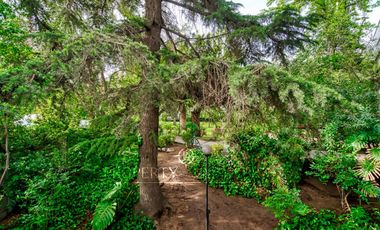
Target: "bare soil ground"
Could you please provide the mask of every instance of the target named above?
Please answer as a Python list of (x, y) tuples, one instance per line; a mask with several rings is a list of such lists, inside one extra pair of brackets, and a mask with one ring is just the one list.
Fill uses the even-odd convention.
[[(186, 166), (182, 164), (178, 154), (184, 147), (181, 145), (174, 145), (171, 152), (160, 152), (158, 156), (158, 164), (162, 172), (159, 177), (161, 184), (163, 193), (170, 205), (171, 209), (167, 209), (159, 220), (156, 222), (158, 230), (175, 229), (193, 230), (194, 229), (205, 229), (205, 185), (199, 181), (187, 171)], [(221, 189), (209, 188), (209, 209), (211, 210), (210, 217), (210, 229), (220, 230), (239, 229), (274, 229), (277, 225), (277, 221), (272, 213), (253, 199), (249, 199), (237, 196), (231, 197), (226, 196)], [(317, 209), (331, 209), (341, 213), (340, 198), (330, 185), (324, 185), (314, 179), (307, 178), (300, 186), (301, 191), (300, 195), (303, 202)]]
[(301, 190), (300, 195), (303, 202), (308, 205), (318, 210), (323, 209), (328, 209), (333, 210), (340, 214), (342, 213), (342, 209), (341, 202), (339, 194), (334, 185), (330, 184), (323, 184), (315, 178), (306, 177), (299, 187)]
[[(166, 210), (157, 223), (157, 229), (171, 229), (192, 229), (205, 229), (205, 185), (201, 183), (187, 171), (186, 166), (182, 164), (178, 157), (178, 152), (184, 147), (180, 145), (175, 145), (172, 152), (160, 152), (158, 158), (159, 166), (166, 174), (160, 174), (160, 181), (162, 184), (162, 190), (169, 203), (172, 207), (171, 210)], [(234, 229), (272, 229), (277, 225), (277, 221), (271, 212), (253, 199), (249, 199), (236, 196), (234, 197), (227, 197), (221, 189), (209, 188), (210, 229), (227, 230)], [(170, 168), (177, 173), (171, 174)]]

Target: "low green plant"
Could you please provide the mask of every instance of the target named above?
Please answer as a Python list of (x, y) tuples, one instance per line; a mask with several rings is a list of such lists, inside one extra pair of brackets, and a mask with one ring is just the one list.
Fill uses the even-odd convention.
[[(260, 200), (264, 199), (272, 194), (277, 189), (287, 189), (294, 186), (301, 178), (301, 171), (304, 159), (304, 155), (303, 142), (295, 138), (289, 138), (285, 135), (280, 136), (277, 140), (257, 130), (238, 133), (233, 138), (234, 147), (224, 154), (214, 154), (209, 157), (209, 165), (210, 171), (209, 182), (211, 186), (223, 188), (226, 194), (231, 195), (240, 195), (248, 197), (254, 197)], [(204, 157), (202, 152), (197, 150), (192, 150), (187, 153), (185, 160), (188, 164), (189, 171), (203, 180), (204, 178)], [(222, 151), (218, 147), (217, 152)], [(293, 183), (289, 184), (288, 180)]]
[[(31, 229), (62, 229), (89, 228), (91, 222), (94, 229), (101, 229), (116, 224), (118, 220), (135, 218), (137, 220), (128, 224), (132, 227), (135, 222), (139, 226), (146, 226), (146, 221), (153, 222), (128, 210), (132, 210), (139, 198), (138, 186), (132, 183), (137, 177), (139, 159), (137, 150), (139, 142), (138, 136), (134, 134), (122, 137), (106, 134), (99, 135), (88, 129), (65, 129), (57, 138), (51, 136), (51, 143), (47, 143), (43, 137), (48, 134), (41, 133), (46, 124), (41, 126), (22, 128), (20, 134), (29, 134), (20, 136), (12, 132), (12, 138), (16, 138), (17, 142), (23, 149), (18, 146), (13, 146), (13, 158), (7, 180), (1, 191), (15, 203), (22, 215), (10, 227), (21, 227)], [(64, 148), (57, 144), (64, 143)]]
[(354, 207), (356, 208), (352, 208), (351, 212), (343, 215), (339, 216), (339, 219), (342, 224), (340, 225), (338, 229), (377, 229), (380, 227), (379, 222), (376, 224), (374, 224), (370, 215), (364, 208), (360, 207)]
[(323, 209), (318, 211), (314, 210), (310, 210), (306, 215), (296, 215), (289, 218), (285, 221), (280, 221), (278, 228), (286, 230), (297, 229), (313, 229), (317, 230), (321, 229), (332, 230), (339, 229), (337, 230), (362, 229), (379, 229), (380, 225), (379, 224), (379, 209), (368, 210), (368, 211), (361, 207), (353, 207), (350, 213), (338, 215), (333, 211)]
[(187, 147), (193, 147), (194, 143), (194, 139), (196, 138), (196, 134), (199, 129), (199, 127), (195, 124), (191, 122), (188, 122), (186, 125), (186, 130), (182, 132), (181, 136), (185, 143)]
[(320, 181), (324, 182), (331, 181), (337, 186), (341, 195), (342, 203), (345, 205), (341, 208), (345, 210), (350, 210), (350, 205), (347, 198), (349, 194), (354, 194), (358, 195), (360, 200), (367, 201), (369, 197), (380, 197), (380, 189), (377, 187), (370, 181), (363, 180), (356, 171), (357, 167), (357, 159), (355, 153), (335, 152), (331, 151), (325, 154), (321, 154), (315, 158), (313, 162), (310, 167), (310, 171), (306, 172), (309, 176), (310, 175), (317, 177)]
[(293, 188), (289, 190), (281, 188), (283, 189), (278, 189), (274, 191), (272, 196), (269, 197), (262, 203), (267, 207), (273, 212), (276, 218), (280, 220), (280, 223), (285, 222), (290, 219), (296, 216), (305, 216), (311, 211), (309, 207), (303, 203), (299, 197), (299, 190)]
[(162, 122), (162, 124), (160, 124), (159, 134), (158, 143), (158, 147), (163, 148), (170, 145), (174, 144), (175, 140), (176, 137), (178, 133), (178, 129), (177, 128), (174, 124), (167, 122)]
[(265, 134), (261, 130), (251, 130), (238, 133), (233, 136), (232, 140), (238, 148), (248, 154), (249, 158), (253, 165), (259, 166), (258, 169), (265, 170), (265, 168), (260, 168), (261, 164), (260, 162), (267, 162), (266, 158), (273, 161), (274, 158), (278, 159), (283, 171), (283, 176), (288, 186), (293, 187), (301, 180), (302, 169), (305, 158), (305, 149), (307, 148), (307, 144), (301, 139), (296, 137), (295, 134), (291, 134), (287, 132), (282, 132), (278, 134), (276, 138), (272, 138)]
[(279, 221), (278, 229), (286, 230), (299, 229), (313, 229), (317, 230), (322, 229), (330, 230), (337, 229), (338, 224), (338, 220), (337, 216), (335, 212), (330, 210), (323, 210), (318, 211), (309, 209), (309, 213), (302, 215), (294, 215), (290, 218), (284, 221)]
[(124, 209), (120, 211), (120, 215), (121, 217), (117, 219), (110, 225), (109, 229), (120, 230), (130, 229), (139, 230), (152, 230), (156, 229), (154, 222), (150, 217), (144, 216), (141, 214), (136, 213), (132, 210), (130, 210)]
[(102, 230), (109, 226), (112, 222), (113, 222), (116, 211), (117, 202), (115, 201), (114, 197), (116, 193), (120, 192), (121, 188), (122, 187), (120, 182), (115, 183), (115, 187), (111, 189), (101, 201), (97, 204), (93, 218), (92, 223), (93, 229), (96, 230)]
[(159, 138), (158, 147), (163, 148), (170, 145), (174, 144), (175, 138), (176, 136), (175, 135), (167, 134), (163, 134), (159, 136)]

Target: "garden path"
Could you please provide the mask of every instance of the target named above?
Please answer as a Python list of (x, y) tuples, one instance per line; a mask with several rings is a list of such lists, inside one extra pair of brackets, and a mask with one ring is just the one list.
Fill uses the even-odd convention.
[[(225, 151), (227, 151), (227, 148), (230, 146), (224, 141), (207, 141), (202, 139), (198, 139), (199, 143), (200, 143), (201, 147), (208, 146), (212, 147), (214, 145), (223, 145)], [(175, 143), (184, 145), (185, 143), (185, 141), (181, 138), (183, 137), (177, 136), (176, 135), (175, 142)]]
[[(171, 210), (165, 210), (162, 216), (157, 222), (157, 229), (167, 230), (168, 229), (198, 230), (205, 229), (205, 185), (197, 180), (195, 177), (188, 173), (185, 165), (181, 163), (179, 154), (184, 147), (181, 145), (173, 145), (170, 152), (160, 152), (158, 156), (158, 163), (161, 172), (159, 177), (162, 187), (162, 191), (171, 206)], [(236, 230), (241, 229), (272, 229), (277, 225), (277, 221), (271, 212), (253, 199), (244, 198), (237, 196), (231, 197), (227, 197), (221, 189), (209, 188), (210, 229), (226, 230), (232, 229)]]

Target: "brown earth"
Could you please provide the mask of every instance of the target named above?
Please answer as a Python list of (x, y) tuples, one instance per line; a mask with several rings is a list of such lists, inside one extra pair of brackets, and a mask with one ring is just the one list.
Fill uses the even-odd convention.
[(301, 190), (300, 195), (302, 201), (306, 204), (318, 210), (323, 209), (328, 209), (333, 210), (340, 214), (342, 213), (342, 208), (339, 193), (336, 188), (332, 183), (323, 184), (316, 179), (317, 178), (306, 177), (301, 185), (300, 183), (299, 189)]
[[(166, 210), (163, 215), (157, 222), (157, 230), (177, 229), (205, 229), (205, 185), (201, 183), (193, 176), (188, 173), (186, 167), (179, 161), (178, 153), (184, 146), (176, 145), (172, 147), (173, 152), (160, 152), (158, 158), (158, 164), (164, 173), (160, 173), (160, 180), (162, 187), (162, 191), (171, 206), (171, 210)], [(227, 197), (221, 189), (209, 188), (210, 229), (227, 230), (234, 229), (272, 229), (277, 225), (277, 221), (271, 212), (253, 199), (249, 199), (236, 196), (232, 197)], [(170, 168), (176, 173), (170, 174)]]
[[(181, 163), (180, 156), (184, 147), (181, 145), (173, 145), (170, 152), (159, 152), (158, 159), (158, 164), (161, 169), (160, 178), (162, 191), (170, 206), (156, 223), (158, 230), (175, 229), (198, 229), (205, 229), (205, 185), (199, 181), (187, 171), (186, 166)], [(277, 225), (277, 221), (272, 213), (253, 199), (249, 199), (237, 196), (231, 197), (227, 197), (221, 189), (209, 188), (210, 229), (220, 230), (239, 229), (274, 229)], [(330, 185), (329, 187), (309, 178), (303, 182), (300, 186), (301, 191), (300, 195), (303, 202), (317, 209), (331, 209), (340, 212), (341, 210), (339, 195), (335, 195)]]

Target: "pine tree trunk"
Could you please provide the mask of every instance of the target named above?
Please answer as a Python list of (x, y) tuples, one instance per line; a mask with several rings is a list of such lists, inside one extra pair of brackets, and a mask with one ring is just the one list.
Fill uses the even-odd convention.
[[(158, 93), (153, 87), (149, 86), (149, 81), (146, 79), (143, 82), (145, 90), (140, 98), (141, 105), (141, 117), (139, 129), (142, 140), (142, 145), (140, 148), (140, 158), (139, 175), (138, 179), (140, 187), (140, 198), (139, 207), (147, 216), (156, 217), (160, 215), (163, 209), (163, 196), (160, 189), (158, 177), (157, 156), (157, 149), (159, 118)], [(161, 18), (161, 0), (145, 0), (145, 10), (147, 25), (148, 28), (145, 37), (144, 42), (149, 48), (151, 52), (157, 55), (157, 52), (160, 48), (160, 35), (162, 23)], [(150, 76), (142, 76), (145, 78)]]
[(186, 128), (186, 108), (184, 104), (181, 104), (179, 110), (180, 114), (179, 118), (180, 122), (180, 126), (181, 130), (185, 130)]
[(163, 197), (160, 189), (158, 177), (157, 156), (157, 142), (158, 136), (159, 114), (159, 110), (158, 106), (151, 102), (154, 100), (151, 95), (142, 96), (146, 101), (150, 101), (150, 103), (145, 102), (144, 106), (145, 108), (141, 116), (140, 127), (140, 132), (143, 142), (140, 148), (139, 182), (140, 188), (140, 203), (139, 208), (147, 215), (153, 217), (159, 215), (163, 208)]
[(196, 136), (200, 136), (201, 132), (200, 127), (200, 120), (201, 108), (197, 107), (194, 109), (193, 110), (191, 114), (191, 117), (192, 123), (196, 124), (198, 126), (198, 130), (196, 134)]

